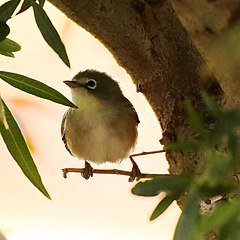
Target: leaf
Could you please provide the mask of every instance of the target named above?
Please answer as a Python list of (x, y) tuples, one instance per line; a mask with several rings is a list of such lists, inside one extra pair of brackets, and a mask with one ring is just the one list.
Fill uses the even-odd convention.
[(5, 127), (9, 127), (7, 125), (5, 114), (4, 107), (1, 96), (0, 99), (0, 121)]
[(207, 136), (207, 132), (205, 128), (204, 127), (202, 119), (199, 113), (197, 112), (189, 101), (187, 101), (186, 104), (186, 109), (191, 121), (192, 125), (196, 130), (198, 134), (199, 134), (203, 137)]
[(14, 58), (14, 54), (11, 52), (1, 52), (0, 50), (0, 54), (5, 56)]
[(0, 42), (0, 52), (15, 52), (20, 50), (21, 48), (21, 46), (17, 43), (14, 41), (7, 38), (5, 39), (4, 40)]
[(4, 107), (3, 106), (1, 96), (0, 98), (0, 122), (4, 123), (5, 114), (4, 113)]
[(67, 106), (76, 108), (76, 106), (60, 93), (54, 89), (41, 82), (27, 77), (19, 74), (8, 72), (0, 71), (0, 78), (11, 85), (21, 90), (39, 97), (50, 100), (57, 103)]
[(203, 217), (203, 218), (199, 227), (203, 233), (206, 232), (210, 231), (214, 229), (218, 229), (220, 228), (237, 215), (239, 215), (239, 206), (240, 202), (235, 200), (236, 201), (230, 202), (228, 202), (222, 205), (219, 205), (211, 215)]
[(38, 0), (39, 4), (40, 7), (43, 8), (45, 1), (46, 0)]
[(183, 211), (182, 215), (181, 215), (179, 220), (175, 231), (174, 240), (193, 240), (194, 238), (194, 230), (196, 226), (199, 219), (199, 208), (200, 198), (197, 192), (192, 192), (189, 196), (188, 200)]
[(30, 0), (24, 0), (24, 1), (21, 6), (20, 10), (18, 11), (16, 15), (20, 14), (20, 13), (24, 12), (31, 7), (31, 5)]
[(65, 47), (60, 38), (60, 37), (57, 32), (46, 13), (41, 7), (32, 0), (31, 0), (31, 4), (33, 7), (35, 19), (38, 27), (42, 35), (45, 40), (49, 45), (59, 56), (65, 64), (69, 67), (70, 67), (70, 63), (67, 55)]
[(236, 240), (240, 239), (240, 227), (239, 229), (240, 223), (239, 212), (238, 210), (238, 215), (236, 214), (234, 218), (230, 219), (229, 220), (227, 223), (222, 226), (218, 233), (218, 239), (221, 240)]
[(228, 112), (224, 112), (222, 115), (215, 124), (214, 128), (213, 128), (209, 137), (206, 142), (207, 146), (212, 146), (212, 147), (218, 144), (222, 138), (222, 137), (227, 136), (232, 132), (236, 130), (237, 126), (238, 128), (240, 124), (240, 108), (237, 108)]
[(207, 232), (211, 232), (213, 230), (217, 232), (218, 234), (218, 239), (220, 240), (233, 239), (231, 240), (239, 239), (240, 235), (240, 231), (239, 227), (240, 223), (240, 217), (239, 219), (240, 211), (239, 205), (240, 203), (239, 198), (238, 198), (231, 201), (225, 202), (220, 205), (220, 204), (215, 208), (211, 215), (206, 215), (202, 217), (201, 221), (196, 230), (196, 234), (198, 237), (198, 239), (204, 239), (204, 237)]
[(0, 22), (0, 42), (5, 39), (10, 32), (10, 29), (8, 25), (4, 22)]
[(157, 177), (156, 177), (150, 180), (143, 181), (136, 184), (132, 190), (132, 193), (139, 196), (155, 196), (162, 192), (166, 192), (169, 195), (177, 195), (182, 193), (188, 187), (192, 180), (190, 177), (181, 175), (175, 176), (177, 175), (165, 175)]
[(12, 15), (16, 9), (20, 2), (20, 0), (11, 0), (7, 2), (0, 6), (0, 22), (5, 22), (9, 19), (10, 19)]
[(0, 124), (0, 131), (4, 141), (9, 151), (14, 159), (20, 167), (23, 172), (27, 178), (31, 181), (33, 185), (41, 191), (47, 198), (51, 199), (50, 196), (44, 186), (41, 179), (36, 166), (28, 149), (26, 143), (20, 130), (15, 120), (10, 111), (4, 102), (3, 100), (2, 102), (4, 109), (6, 120), (8, 127), (7, 129), (1, 121)]
[(191, 152), (197, 150), (202, 147), (203, 143), (201, 141), (192, 139), (190, 140), (184, 140), (175, 142), (167, 143), (165, 146), (167, 151), (168, 150), (176, 151), (187, 152)]
[(22, 48), (21, 47), (19, 44), (12, 40), (7, 38), (6, 38), (0, 42), (0, 54), (10, 57), (14, 57), (13, 51), (14, 52), (18, 51)]
[(152, 214), (151, 213), (150, 221), (154, 220), (155, 219), (161, 215), (171, 204), (173, 201), (179, 198), (179, 196), (167, 196), (162, 199), (154, 210)]
[(204, 102), (207, 107), (207, 108), (213, 116), (214, 117), (217, 119), (219, 119), (223, 114), (223, 113), (220, 109), (218, 105), (213, 100), (204, 92), (200, 95), (202, 95), (202, 98)]
[(239, 164), (240, 153), (239, 150), (239, 140), (237, 135), (235, 134), (237, 133), (230, 133), (228, 137), (228, 142), (229, 154), (231, 154), (231, 160), (232, 158), (231, 163), (233, 167), (235, 164), (236, 168)]

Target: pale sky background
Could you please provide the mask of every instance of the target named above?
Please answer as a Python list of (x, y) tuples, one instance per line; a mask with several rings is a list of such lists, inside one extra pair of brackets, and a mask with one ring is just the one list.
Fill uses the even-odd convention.
[[(60, 127), (62, 116), (67, 108), (63, 106), (23, 93), (0, 80), (0, 93), (18, 121), (24, 134), (32, 145), (32, 153), (46, 188), (52, 197), (52, 201), (45, 198), (26, 178), (9, 154), (1, 138), (0, 139), (1, 158), (0, 165), (1, 170), (0, 179), (1, 198), (0, 211), (0, 229), (6, 236), (8, 240), (38, 240), (42, 239), (97, 240), (106, 239), (145, 240), (171, 240), (180, 212), (174, 203), (159, 219), (149, 223), (149, 216), (159, 201), (159, 197), (144, 198), (132, 195), (130, 191), (135, 183), (128, 183), (128, 177), (109, 175), (110, 176), (96, 175), (87, 181), (77, 174), (69, 174), (67, 179), (63, 179), (61, 169), (65, 167), (83, 167), (83, 162), (71, 156), (66, 150), (61, 140)], [(138, 113), (141, 122), (139, 126), (139, 138), (135, 153), (162, 149), (159, 143), (161, 136), (161, 130), (152, 110), (143, 96), (135, 91), (135, 87), (123, 68), (119, 66), (106, 48), (87, 32), (73, 23), (51, 5), (47, 3), (45, 9), (62, 38), (68, 52), (72, 68), (68, 69), (44, 41), (33, 19), (32, 9), (8, 21), (11, 28), (9, 38), (14, 40), (22, 46), (22, 50), (16, 53), (15, 59), (5, 57), (0, 55), (0, 70), (10, 71), (37, 79), (57, 89), (67, 97), (71, 98), (69, 88), (61, 81), (72, 78), (79, 70), (94, 69), (106, 72), (119, 82), (125, 96), (132, 102)], [(167, 173), (168, 166), (163, 156), (159, 155), (135, 158), (142, 172), (157, 173)], [(117, 168), (131, 171), (131, 162), (127, 159), (120, 164), (107, 164), (99, 166), (91, 165), (96, 168)], [(6, 1), (0, 0), (0, 5)]]

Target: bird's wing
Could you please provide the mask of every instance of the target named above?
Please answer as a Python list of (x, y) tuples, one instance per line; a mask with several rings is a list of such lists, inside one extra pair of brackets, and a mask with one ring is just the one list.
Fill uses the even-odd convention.
[(65, 132), (66, 124), (66, 117), (68, 113), (68, 111), (66, 111), (63, 117), (61, 125), (61, 132), (62, 140), (66, 148), (71, 155), (72, 155), (72, 154), (67, 144), (66, 131)]
[(130, 101), (125, 97), (124, 96), (124, 101), (127, 106), (128, 104), (128, 108), (129, 106), (132, 111), (132, 113), (133, 113), (136, 120), (136, 122), (137, 126), (140, 122), (138, 115), (134, 107)]

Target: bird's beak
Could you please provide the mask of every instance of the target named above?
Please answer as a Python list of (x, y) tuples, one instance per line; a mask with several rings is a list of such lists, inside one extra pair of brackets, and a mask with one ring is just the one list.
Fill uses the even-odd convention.
[(75, 81), (67, 80), (65, 81), (63, 81), (67, 86), (71, 88), (76, 88), (81, 86)]

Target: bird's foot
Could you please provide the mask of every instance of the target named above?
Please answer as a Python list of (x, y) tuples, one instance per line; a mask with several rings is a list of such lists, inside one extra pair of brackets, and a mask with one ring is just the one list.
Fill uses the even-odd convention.
[(136, 178), (137, 182), (141, 177), (141, 172), (138, 166), (134, 160), (133, 159), (131, 155), (130, 157), (129, 157), (133, 165), (132, 168), (131, 175), (128, 180), (129, 182), (133, 182)]
[(91, 165), (86, 161), (85, 162), (85, 166), (82, 173), (81, 172), (82, 177), (86, 179), (87, 180), (91, 177), (93, 177), (93, 169)]

